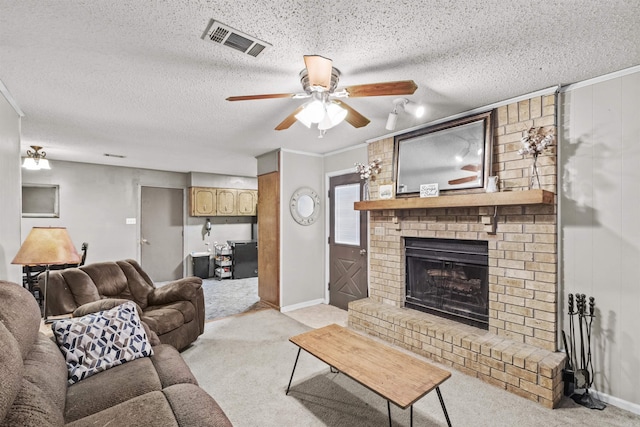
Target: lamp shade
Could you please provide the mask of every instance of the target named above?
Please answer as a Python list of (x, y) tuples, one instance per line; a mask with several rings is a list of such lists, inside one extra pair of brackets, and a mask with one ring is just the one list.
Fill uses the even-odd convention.
[(12, 264), (27, 265), (52, 265), (73, 264), (80, 263), (81, 259), (74, 246), (65, 227), (33, 227), (12, 262)]

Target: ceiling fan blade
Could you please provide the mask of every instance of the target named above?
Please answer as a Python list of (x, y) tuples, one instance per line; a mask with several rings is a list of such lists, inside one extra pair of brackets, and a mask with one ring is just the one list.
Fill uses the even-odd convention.
[(462, 170), (473, 172), (479, 172), (482, 168), (480, 164), (469, 164), (462, 166), (461, 169)]
[(318, 55), (305, 55), (304, 58), (305, 66), (308, 72), (309, 86), (320, 86), (328, 90), (331, 85), (332, 60)]
[(474, 181), (478, 179), (478, 176), (474, 175), (475, 176), (470, 176), (468, 177), (451, 180), (448, 181), (448, 184), (453, 185), (457, 185), (465, 183)]
[(295, 116), (304, 108), (302, 104), (293, 112), (282, 121), (279, 125), (275, 127), (275, 130), (284, 130), (289, 128), (297, 120)]
[(338, 100), (334, 100), (334, 102), (342, 107), (348, 111), (348, 113), (345, 119), (347, 122), (356, 128), (364, 127), (370, 123), (370, 120), (342, 101)]
[(385, 96), (392, 95), (409, 95), (414, 93), (418, 88), (416, 84), (413, 80), (407, 80), (401, 81), (376, 83), (351, 86), (344, 88), (349, 93), (349, 97)]
[(279, 94), (270, 94), (254, 95), (236, 96), (232, 96), (225, 99), (228, 101), (233, 101), (254, 100), (263, 99), (286, 98), (293, 98), (296, 94), (288, 93), (283, 93)]

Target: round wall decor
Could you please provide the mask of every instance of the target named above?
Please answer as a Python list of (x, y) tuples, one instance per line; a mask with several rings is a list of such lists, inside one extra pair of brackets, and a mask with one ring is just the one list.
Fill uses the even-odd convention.
[(293, 218), (296, 222), (302, 225), (311, 225), (318, 219), (320, 211), (320, 200), (319, 195), (315, 191), (308, 187), (301, 187), (296, 190), (291, 197), (290, 202), (290, 211)]

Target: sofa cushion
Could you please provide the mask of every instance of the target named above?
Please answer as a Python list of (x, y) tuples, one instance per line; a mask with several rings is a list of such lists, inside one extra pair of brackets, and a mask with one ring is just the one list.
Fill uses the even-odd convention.
[(97, 289), (100, 296), (111, 298), (122, 298), (132, 300), (134, 299), (129, 289), (126, 276), (119, 266), (114, 262), (102, 262), (86, 265), (80, 268), (89, 275)]
[[(170, 427), (179, 425), (176, 420), (171, 406), (161, 391), (154, 391), (122, 402), (112, 407), (107, 408), (101, 411), (69, 423), (64, 427), (109, 426), (145, 427), (152, 426)], [(194, 427), (198, 424), (193, 424)]]
[(152, 355), (153, 351), (142, 326), (134, 302), (128, 302), (112, 309), (87, 315), (79, 318), (59, 320), (53, 323), (52, 329), (59, 347), (65, 358), (69, 372), (69, 383), (73, 384), (91, 375), (121, 364), (138, 358)]
[(194, 305), (187, 301), (182, 301), (160, 306), (149, 306), (143, 313), (142, 320), (148, 324), (150, 328), (160, 335), (164, 334), (180, 327), (184, 324), (192, 321), (196, 315)]
[(64, 416), (66, 423), (85, 417), (149, 392), (161, 390), (163, 386), (156, 372), (155, 365), (151, 362), (152, 357), (137, 359), (96, 374), (68, 387), (67, 392), (67, 398)]

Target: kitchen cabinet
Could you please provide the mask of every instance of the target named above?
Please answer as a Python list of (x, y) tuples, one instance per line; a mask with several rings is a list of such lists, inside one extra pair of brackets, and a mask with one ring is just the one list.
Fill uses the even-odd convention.
[(217, 216), (233, 216), (238, 215), (237, 204), (236, 206), (237, 194), (238, 190), (234, 189), (216, 189), (217, 199)]
[(190, 187), (190, 216), (211, 216), (216, 215), (217, 207), (216, 199), (217, 199), (216, 189), (203, 187)]
[(257, 198), (257, 190), (238, 190), (237, 197), (237, 205), (238, 215), (256, 216)]
[(257, 190), (204, 187), (190, 187), (189, 198), (189, 215), (197, 217), (202, 216), (255, 216), (257, 211)]

